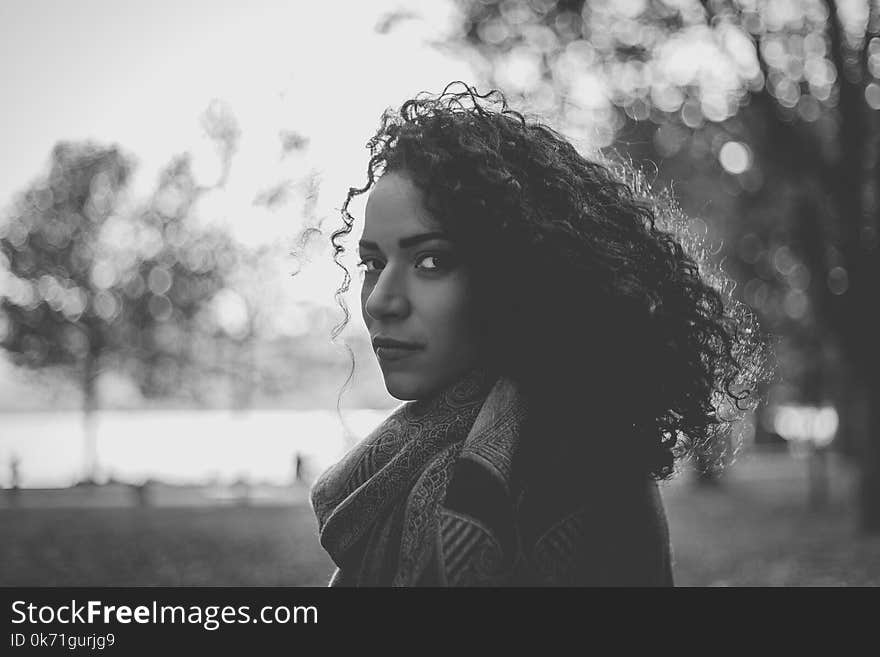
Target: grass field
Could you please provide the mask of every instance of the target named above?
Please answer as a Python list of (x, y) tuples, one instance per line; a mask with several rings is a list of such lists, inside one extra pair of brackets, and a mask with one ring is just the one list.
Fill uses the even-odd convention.
[(29, 509), (0, 511), (0, 524), (4, 526), (0, 578), (1, 585), (118, 586), (168, 585), (277, 586), (323, 585), (329, 578), (333, 564), (318, 546), (316, 524), (308, 507), (300, 506), (156, 508)]
[(828, 465), (830, 480), (827, 503), (818, 509), (810, 505), (806, 462), (783, 454), (744, 457), (718, 488), (697, 488), (684, 482), (665, 487), (664, 492), (674, 549), (676, 584), (687, 586), (880, 586), (880, 536), (866, 537), (858, 529), (856, 476), (855, 469), (831, 455)]
[[(40, 508), (0, 509), (0, 586), (93, 585), (321, 586), (327, 581), (334, 565), (318, 546), (315, 522), (307, 505), (95, 508)], [(690, 586), (880, 585), (880, 538), (861, 537), (856, 529), (852, 469), (835, 459), (830, 464), (832, 486), (826, 507), (811, 511), (807, 504), (804, 463), (783, 454), (745, 457), (718, 487), (698, 488), (685, 477), (662, 488), (673, 538), (676, 584)]]

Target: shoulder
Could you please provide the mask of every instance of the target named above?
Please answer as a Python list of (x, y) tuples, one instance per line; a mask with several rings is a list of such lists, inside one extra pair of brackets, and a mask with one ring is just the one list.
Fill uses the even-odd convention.
[(601, 482), (563, 468), (523, 492), (509, 477), (499, 477), (496, 469), (487, 468), (483, 460), (458, 457), (451, 470), (438, 517), (435, 547), (442, 581), (452, 586), (499, 585), (610, 585), (660, 586), (672, 584), (671, 553), (666, 518), (657, 485), (650, 477), (604, 476)]
[[(522, 524), (527, 546), (531, 546), (529, 557), (539, 580), (551, 585), (648, 586), (672, 586), (671, 555), (668, 528), (661, 498), (655, 482), (647, 480), (613, 487), (607, 491), (595, 490), (586, 498), (570, 499), (564, 503), (557, 499), (534, 501), (524, 509)], [(558, 509), (568, 509), (560, 516)]]

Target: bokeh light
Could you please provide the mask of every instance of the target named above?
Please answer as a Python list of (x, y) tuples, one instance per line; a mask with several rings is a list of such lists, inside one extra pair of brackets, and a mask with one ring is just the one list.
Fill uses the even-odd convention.
[(743, 173), (749, 168), (751, 161), (751, 155), (750, 150), (746, 145), (741, 142), (733, 141), (727, 141), (721, 148), (719, 154), (719, 160), (723, 168), (730, 173), (735, 174), (739, 174)]
[(773, 425), (776, 432), (786, 440), (802, 442), (811, 442), (817, 447), (825, 447), (832, 442), (837, 432), (839, 424), (839, 416), (836, 408), (832, 406), (814, 407), (790, 405), (781, 405), (776, 410)]
[(837, 266), (830, 270), (827, 277), (827, 284), (830, 291), (835, 295), (841, 295), (845, 293), (849, 286), (849, 279), (847, 270), (843, 267)]
[(864, 93), (866, 101), (870, 108), (876, 110), (880, 109), (880, 85), (876, 82), (871, 82), (866, 87)]

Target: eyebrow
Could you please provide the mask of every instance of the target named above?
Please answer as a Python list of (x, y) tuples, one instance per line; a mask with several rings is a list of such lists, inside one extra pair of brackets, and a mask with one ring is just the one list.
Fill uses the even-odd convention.
[[(449, 241), (450, 238), (443, 232), (436, 231), (414, 235), (402, 238), (398, 242), (399, 248), (406, 249), (428, 241), (439, 239)], [(361, 248), (380, 251), (378, 244), (372, 241), (361, 239), (358, 246)]]

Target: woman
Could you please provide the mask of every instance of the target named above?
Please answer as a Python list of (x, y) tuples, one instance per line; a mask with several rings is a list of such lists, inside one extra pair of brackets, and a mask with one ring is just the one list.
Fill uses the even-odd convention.
[[(673, 585), (667, 525), (655, 480), (671, 477), (676, 460), (690, 456), (718, 459), (729, 419), (720, 411), (740, 407), (760, 372), (762, 352), (749, 315), (702, 279), (697, 263), (654, 220), (673, 209), (619, 181), (605, 165), (584, 159), (560, 134), (509, 109), (501, 95), (450, 86), (437, 97), (422, 95), (385, 114), (371, 142), (366, 186), (350, 190), (342, 211), (345, 225), (331, 237), (337, 258), (344, 250), (338, 240), (352, 231), (355, 221), (347, 210), (353, 197), (369, 192), (359, 250), (364, 274), (361, 298), (364, 319), (389, 393), (406, 403), (316, 482), (311, 495), (323, 545), (338, 566), (330, 585), (355, 586), (598, 585)], [(339, 294), (349, 289), (348, 272)]]

